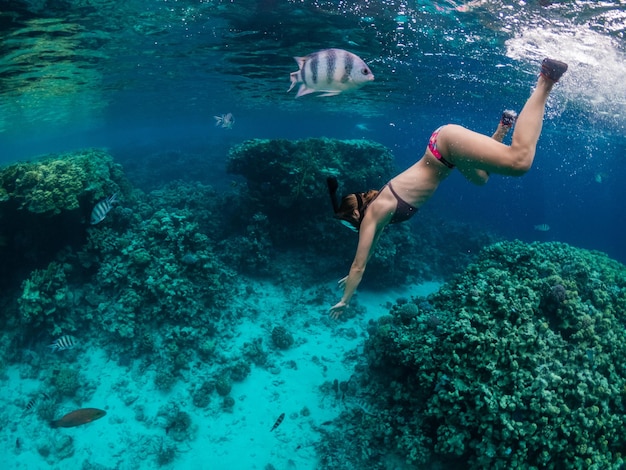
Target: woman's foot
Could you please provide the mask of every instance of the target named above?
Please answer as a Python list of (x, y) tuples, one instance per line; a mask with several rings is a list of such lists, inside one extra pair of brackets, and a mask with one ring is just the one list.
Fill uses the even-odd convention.
[(558, 82), (562, 75), (567, 71), (568, 67), (566, 63), (553, 59), (546, 58), (542, 61), (541, 74), (545, 78), (555, 83)]
[(512, 127), (517, 119), (517, 114), (515, 111), (511, 110), (504, 110), (502, 114), (501, 120), (500, 123), (503, 127), (508, 127), (508, 128)]

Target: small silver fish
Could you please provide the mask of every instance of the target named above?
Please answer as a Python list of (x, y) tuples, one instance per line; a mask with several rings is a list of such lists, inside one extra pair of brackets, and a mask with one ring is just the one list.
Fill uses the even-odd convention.
[(76, 339), (72, 336), (68, 335), (64, 335), (59, 338), (52, 343), (48, 346), (53, 352), (66, 350), (75, 348), (76, 343)]
[(235, 121), (235, 119), (232, 113), (227, 113), (227, 114), (219, 116), (213, 116), (216, 121), (216, 122), (215, 126), (219, 126), (225, 129), (232, 129), (234, 125)]
[(547, 224), (537, 224), (539, 225), (534, 225), (534, 230), (542, 232), (546, 232), (550, 230), (550, 226)]
[(112, 208), (112, 204), (117, 201), (117, 193), (114, 193), (113, 195), (98, 202), (94, 207), (91, 213), (91, 217), (90, 221), (92, 225), (98, 224), (105, 218), (108, 213)]
[(288, 92), (292, 90), (297, 83), (302, 83), (297, 93), (296, 98), (310, 93), (321, 92), (321, 96), (333, 96), (345, 91), (356, 89), (373, 80), (374, 76), (363, 60), (354, 54), (340, 49), (325, 49), (302, 57), (294, 57), (299, 66), (299, 70), (290, 74), (291, 84)]

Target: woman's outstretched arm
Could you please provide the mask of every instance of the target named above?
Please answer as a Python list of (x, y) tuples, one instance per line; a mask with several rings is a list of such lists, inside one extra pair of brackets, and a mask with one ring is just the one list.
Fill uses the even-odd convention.
[(362, 223), (359, 232), (359, 241), (355, 257), (352, 264), (348, 275), (339, 281), (339, 286), (344, 289), (343, 295), (340, 301), (330, 309), (330, 316), (334, 319), (338, 318), (349, 304), (352, 297), (362, 279), (367, 263), (373, 252), (376, 246), (382, 230), (378, 230), (376, 222), (370, 217), (366, 217)]

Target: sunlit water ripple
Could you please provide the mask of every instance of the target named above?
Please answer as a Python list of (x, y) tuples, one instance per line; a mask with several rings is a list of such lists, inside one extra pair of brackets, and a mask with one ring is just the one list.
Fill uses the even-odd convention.
[[(458, 82), (456, 100), (489, 99), (492, 86), (527, 83), (527, 75), (536, 73), (537, 59), (545, 55), (557, 56), (571, 63), (571, 78), (563, 91), (571, 102), (612, 126), (622, 121), (625, 100), (623, 39), (626, 23), (623, 1), (562, 3), (495, 1), (452, 2), (354, 1), (247, 1), (232, 3), (228, 1), (118, 2), (99, 0), (66, 1), (64, 10), (37, 8), (38, 2), (12, 2), (14, 9), (0, 13), (4, 39), (0, 45), (0, 88), (4, 98), (1, 105), (0, 132), (22, 125), (77, 122), (96, 125), (109, 104), (130, 92), (144, 96), (143, 101), (159, 108), (191, 109), (214, 102), (226, 94), (243, 107), (298, 109), (299, 103), (285, 93), (289, 84), (288, 73), (296, 69), (291, 56), (302, 55), (328, 45), (349, 49), (363, 57), (378, 77), (365, 98), (351, 101), (352, 110), (363, 115), (383, 115), (401, 106), (432, 100), (433, 107), (439, 106), (439, 82)], [(173, 86), (194, 91), (169, 103), (166, 91)], [(327, 110), (345, 110), (346, 102), (339, 99), (325, 105)], [(216, 94), (215, 86), (200, 86), (204, 83), (219, 83), (225, 93)]]

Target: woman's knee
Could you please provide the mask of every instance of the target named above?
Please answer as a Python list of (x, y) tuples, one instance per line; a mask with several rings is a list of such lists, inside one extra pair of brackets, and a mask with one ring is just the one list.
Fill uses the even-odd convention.
[(535, 152), (530, 150), (512, 149), (512, 154), (508, 166), (512, 173), (512, 176), (522, 176), (529, 171), (532, 166)]

